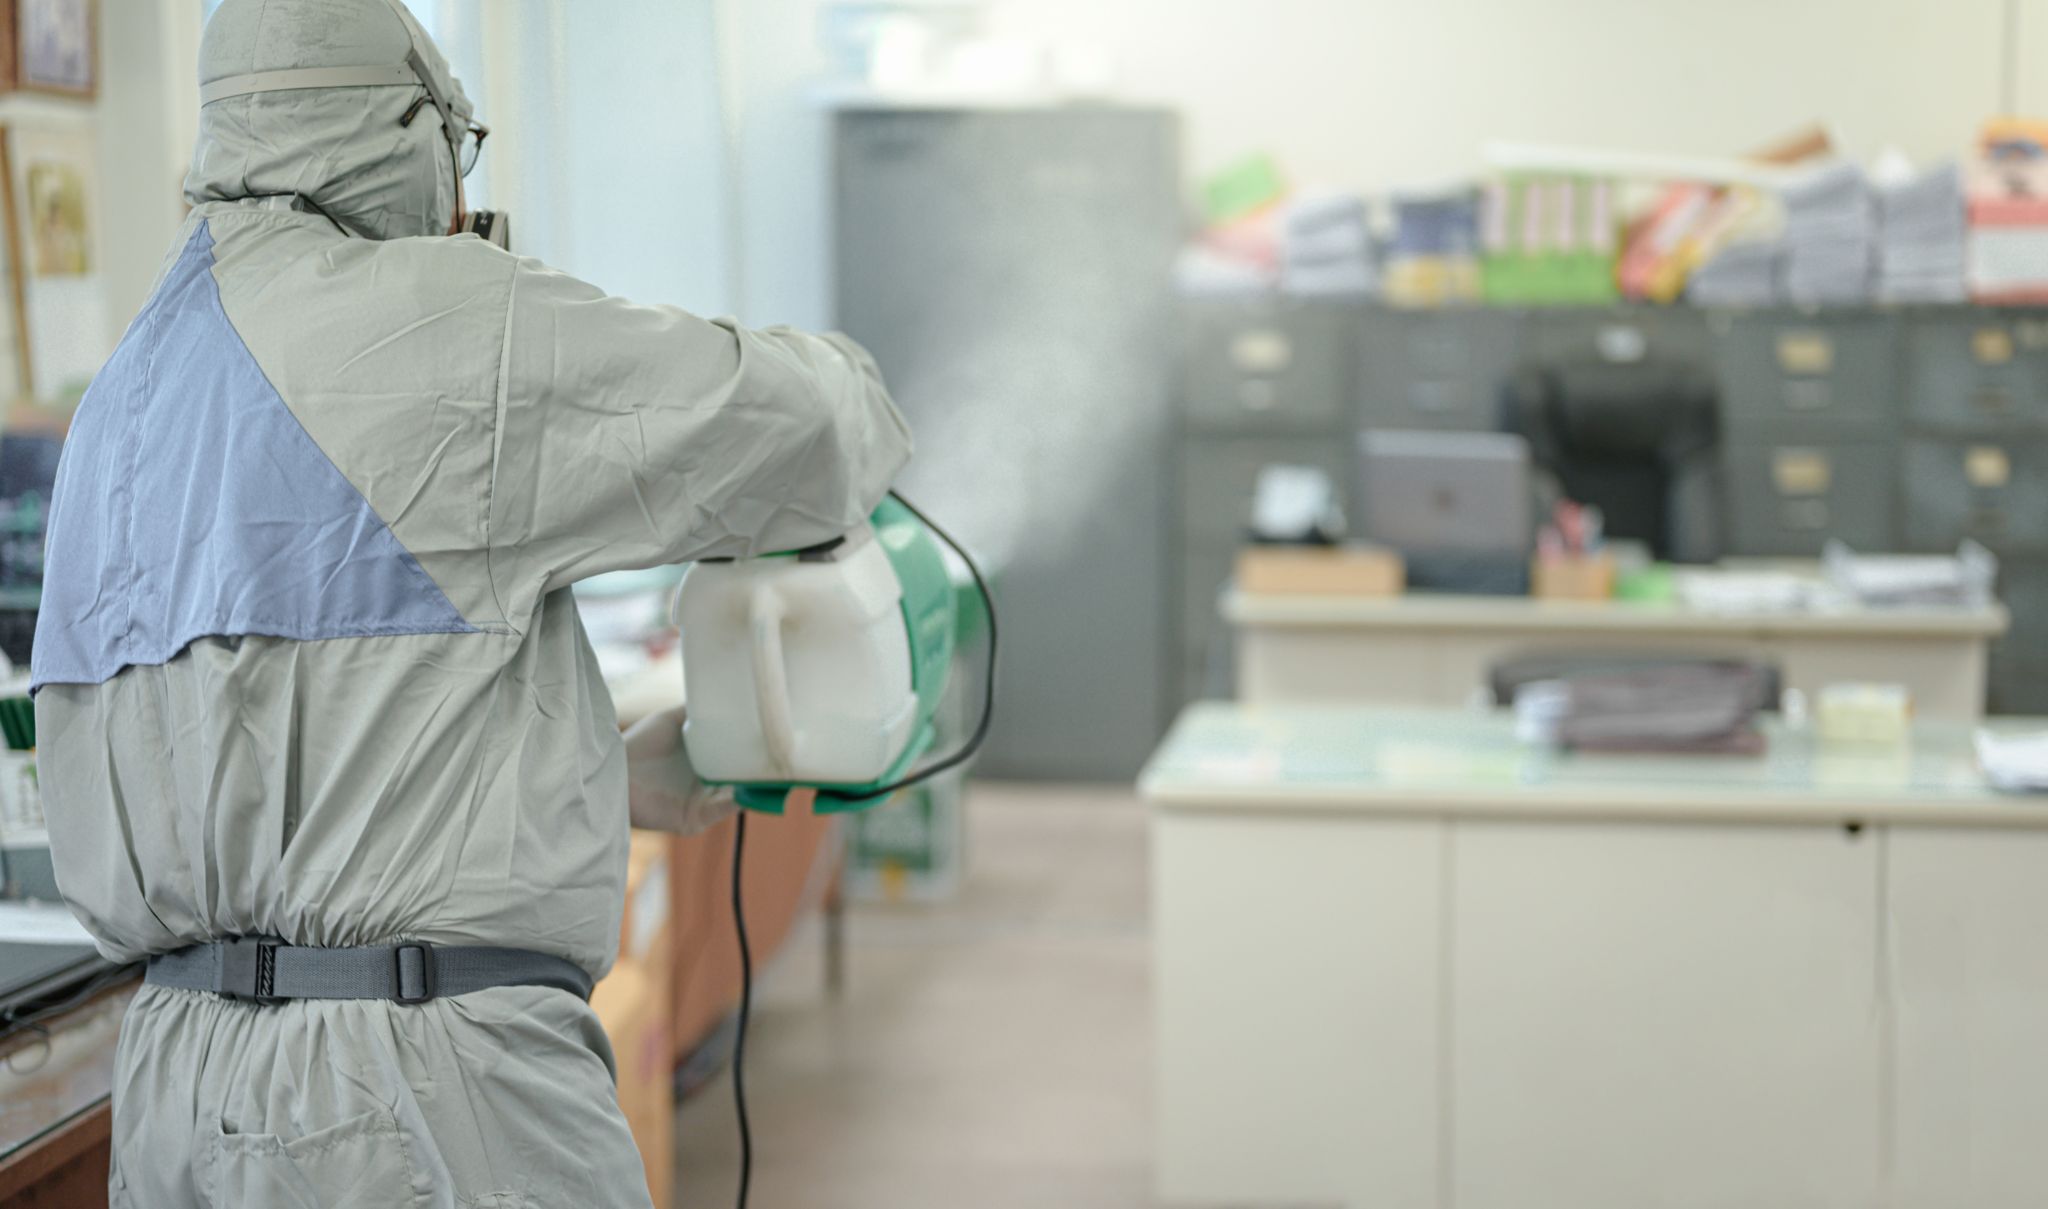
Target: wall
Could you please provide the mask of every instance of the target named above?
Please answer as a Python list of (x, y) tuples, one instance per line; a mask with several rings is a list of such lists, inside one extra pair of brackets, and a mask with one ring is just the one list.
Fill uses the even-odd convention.
[(493, 134), (477, 177), (477, 204), (500, 207), (512, 214), (515, 248), (639, 302), (679, 304), (700, 313), (719, 314), (733, 307), (724, 198), (724, 146), (719, 124), (711, 0), (607, 0), (603, 5), (565, 0), (443, 0), (426, 12)]
[(196, 61), (201, 24), (196, 6), (159, 0), (101, 0), (101, 88), (98, 107), (106, 309), (110, 341), (120, 333), (144, 302), (168, 247), (184, 217), (182, 187), (198, 125)]
[[(1490, 140), (1533, 141), (1708, 154), (1732, 154), (1803, 122), (1825, 118), (1858, 154), (1895, 142), (1916, 157), (1935, 157), (1965, 145), (1982, 118), (2000, 109), (2007, 0), (1494, 0), (991, 0), (991, 20), (1003, 33), (1104, 43), (1116, 54), (1125, 88), (1183, 107), (1188, 119), (1190, 165), (1205, 171), (1251, 149), (1272, 149), (1299, 181), (1368, 190), (1477, 173), (1479, 146)], [(2048, 0), (2021, 0), (2021, 101), (2048, 110)]]
[[(1964, 145), (1981, 118), (2001, 108), (2007, 69), (2019, 107), (2048, 112), (2048, 0), (1605, 0), (988, 0), (990, 22), (1000, 33), (1106, 45), (1120, 62), (1122, 90), (1185, 112), (1190, 170), (1208, 171), (1249, 150), (1271, 149), (1298, 181), (1369, 191), (1477, 173), (1485, 141), (1525, 140), (1717, 154), (1736, 152), (1810, 119), (1827, 119), (1859, 155), (1891, 142), (1927, 159)], [(827, 123), (809, 94), (824, 61), (815, 27), (820, 0), (437, 0), (419, 5), (469, 79), (495, 137), (478, 192), (514, 213), (520, 247), (618, 292), (757, 322), (827, 323)], [(717, 105), (723, 87), (739, 137), (736, 156), (727, 158)], [(110, 10), (145, 8), (151, 0), (108, 0)], [(727, 204), (727, 172), (738, 179), (738, 207)]]

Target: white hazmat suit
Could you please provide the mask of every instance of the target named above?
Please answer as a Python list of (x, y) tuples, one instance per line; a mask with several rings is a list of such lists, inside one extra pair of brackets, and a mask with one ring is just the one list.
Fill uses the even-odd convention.
[[(187, 194), (194, 207), (146, 304), (79, 408), (59, 474), (34, 662), (41, 779), (61, 888), (108, 958), (131, 961), (231, 937), (267, 937), (297, 946), (464, 945), (530, 949), (601, 977), (615, 956), (626, 866), (629, 762), (568, 586), (597, 572), (809, 546), (852, 530), (878, 502), (909, 454), (908, 434), (870, 359), (849, 341), (705, 321), (672, 308), (635, 305), (470, 236), (450, 237), (457, 178), (437, 106), (402, 121), (431, 91), (400, 70), (418, 62), (460, 119), (470, 111), (443, 58), (397, 0), (227, 0), (205, 30), (200, 82), (234, 94), (207, 102)], [(540, 986), (498, 987), (424, 1001), (309, 999), (263, 1004), (149, 985), (129, 1009), (118, 1053), (111, 1194), (115, 1207), (646, 1206), (640, 1163), (616, 1102), (603, 1030), (576, 994)], [(322, 87), (220, 88), (220, 82), (311, 69)]]

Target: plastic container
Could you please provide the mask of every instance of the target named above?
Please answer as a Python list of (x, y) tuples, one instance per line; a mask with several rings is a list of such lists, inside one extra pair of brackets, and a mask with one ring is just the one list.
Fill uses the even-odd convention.
[(677, 602), (689, 714), (683, 738), (696, 772), (708, 783), (738, 786), (741, 805), (778, 814), (788, 790), (801, 787), (825, 790), (815, 809), (831, 813), (876, 805), (934, 742), (934, 721), (948, 681), (957, 624), (953, 590), (939, 546), (906, 507), (891, 498), (875, 511), (868, 525), (831, 550), (696, 566), (686, 575)]
[(694, 566), (685, 578), (677, 606), (690, 703), (684, 734), (692, 763), (703, 779), (719, 783), (859, 784), (883, 778), (912, 739), (919, 713), (897, 581), (873, 532), (865, 530), (824, 561), (787, 556)]

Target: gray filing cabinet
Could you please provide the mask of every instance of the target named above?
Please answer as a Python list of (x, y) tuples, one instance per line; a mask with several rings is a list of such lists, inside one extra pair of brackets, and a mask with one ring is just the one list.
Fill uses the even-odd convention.
[(1345, 304), (1272, 298), (1255, 300), (1189, 300), (1182, 305), (1183, 356), (1179, 398), (1174, 557), (1177, 609), (1173, 622), (1177, 700), (1229, 692), (1231, 663), (1228, 630), (1216, 606), (1246, 535), (1257, 477), (1268, 464), (1294, 464), (1321, 467), (1342, 492), (1349, 485), (1355, 405), (1357, 352), (1367, 310)]
[(1514, 371), (1520, 354), (1521, 312), (1504, 309), (1477, 308), (1436, 311), (1405, 311), (1377, 308), (1372, 310), (1357, 346), (1358, 386), (1361, 425), (1369, 428), (1489, 431), (1498, 425), (1503, 385)]
[(1228, 646), (1215, 606), (1241, 539), (1258, 468), (1279, 461), (1323, 466), (1348, 490), (1353, 486), (1356, 430), (1367, 427), (1485, 430), (1495, 426), (1503, 386), (1522, 365), (1649, 356), (1711, 365), (1720, 393), (1725, 550), (1730, 556), (1812, 557), (1833, 537), (1867, 551), (1950, 551), (1967, 536), (1998, 552), (2015, 632), (1993, 652), (1994, 705), (2001, 710), (2048, 713), (2048, 312), (1968, 307), (1701, 312), (1686, 308), (1461, 309), (1402, 311), (1328, 303), (1185, 303), (1176, 470), (1175, 612), (1178, 694), (1227, 690)]
[(1950, 435), (2048, 433), (2048, 317), (2033, 314), (1946, 308), (1915, 313), (1905, 325), (1907, 419), (1916, 431)]
[(1997, 713), (2039, 715), (2048, 713), (2048, 559), (2007, 557), (2001, 560), (1998, 591), (2012, 618), (2012, 629), (1992, 647), (1989, 663), (1990, 708)]
[(2030, 310), (1926, 307), (1907, 317), (1905, 341), (1907, 403), (1900, 474), (1907, 548), (1945, 552), (1967, 537), (1995, 551), (2001, 559), (1999, 592), (2012, 618), (2012, 631), (1993, 648), (1990, 664), (1991, 707), (2003, 713), (2048, 713), (2048, 314)]
[(1171, 263), (1180, 243), (1178, 124), (1163, 110), (1093, 106), (1018, 110), (847, 110), (835, 116), (834, 234), (838, 323), (874, 353), (918, 438), (918, 453), (901, 482), (907, 495), (976, 548), (996, 577), (1004, 643), (998, 722), (979, 767), (990, 774), (1026, 778), (1122, 780), (1135, 774), (1168, 722), (1169, 616), (1170, 385), (1174, 355)]
[(1730, 553), (1747, 556), (1815, 556), (1832, 537), (1869, 551), (1898, 547), (1898, 319), (1892, 315), (1861, 311), (1817, 314), (1773, 310), (1729, 318), (1716, 355), (1723, 418), (1722, 449), (1728, 511), (1726, 531)]
[(1972, 437), (1913, 435), (1906, 439), (1901, 464), (1907, 548), (1933, 552), (1951, 551), (1965, 539), (1975, 540), (2004, 556), (2048, 555), (2048, 438), (2023, 434), (2004, 436), (1988, 433)]

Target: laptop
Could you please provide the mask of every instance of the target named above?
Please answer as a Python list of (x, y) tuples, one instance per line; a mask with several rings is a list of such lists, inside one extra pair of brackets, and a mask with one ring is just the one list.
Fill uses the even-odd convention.
[(1523, 438), (1514, 434), (1384, 430), (1365, 430), (1359, 436), (1358, 489), (1365, 538), (1406, 553), (1496, 555), (1526, 560), (1533, 543), (1530, 448)]

